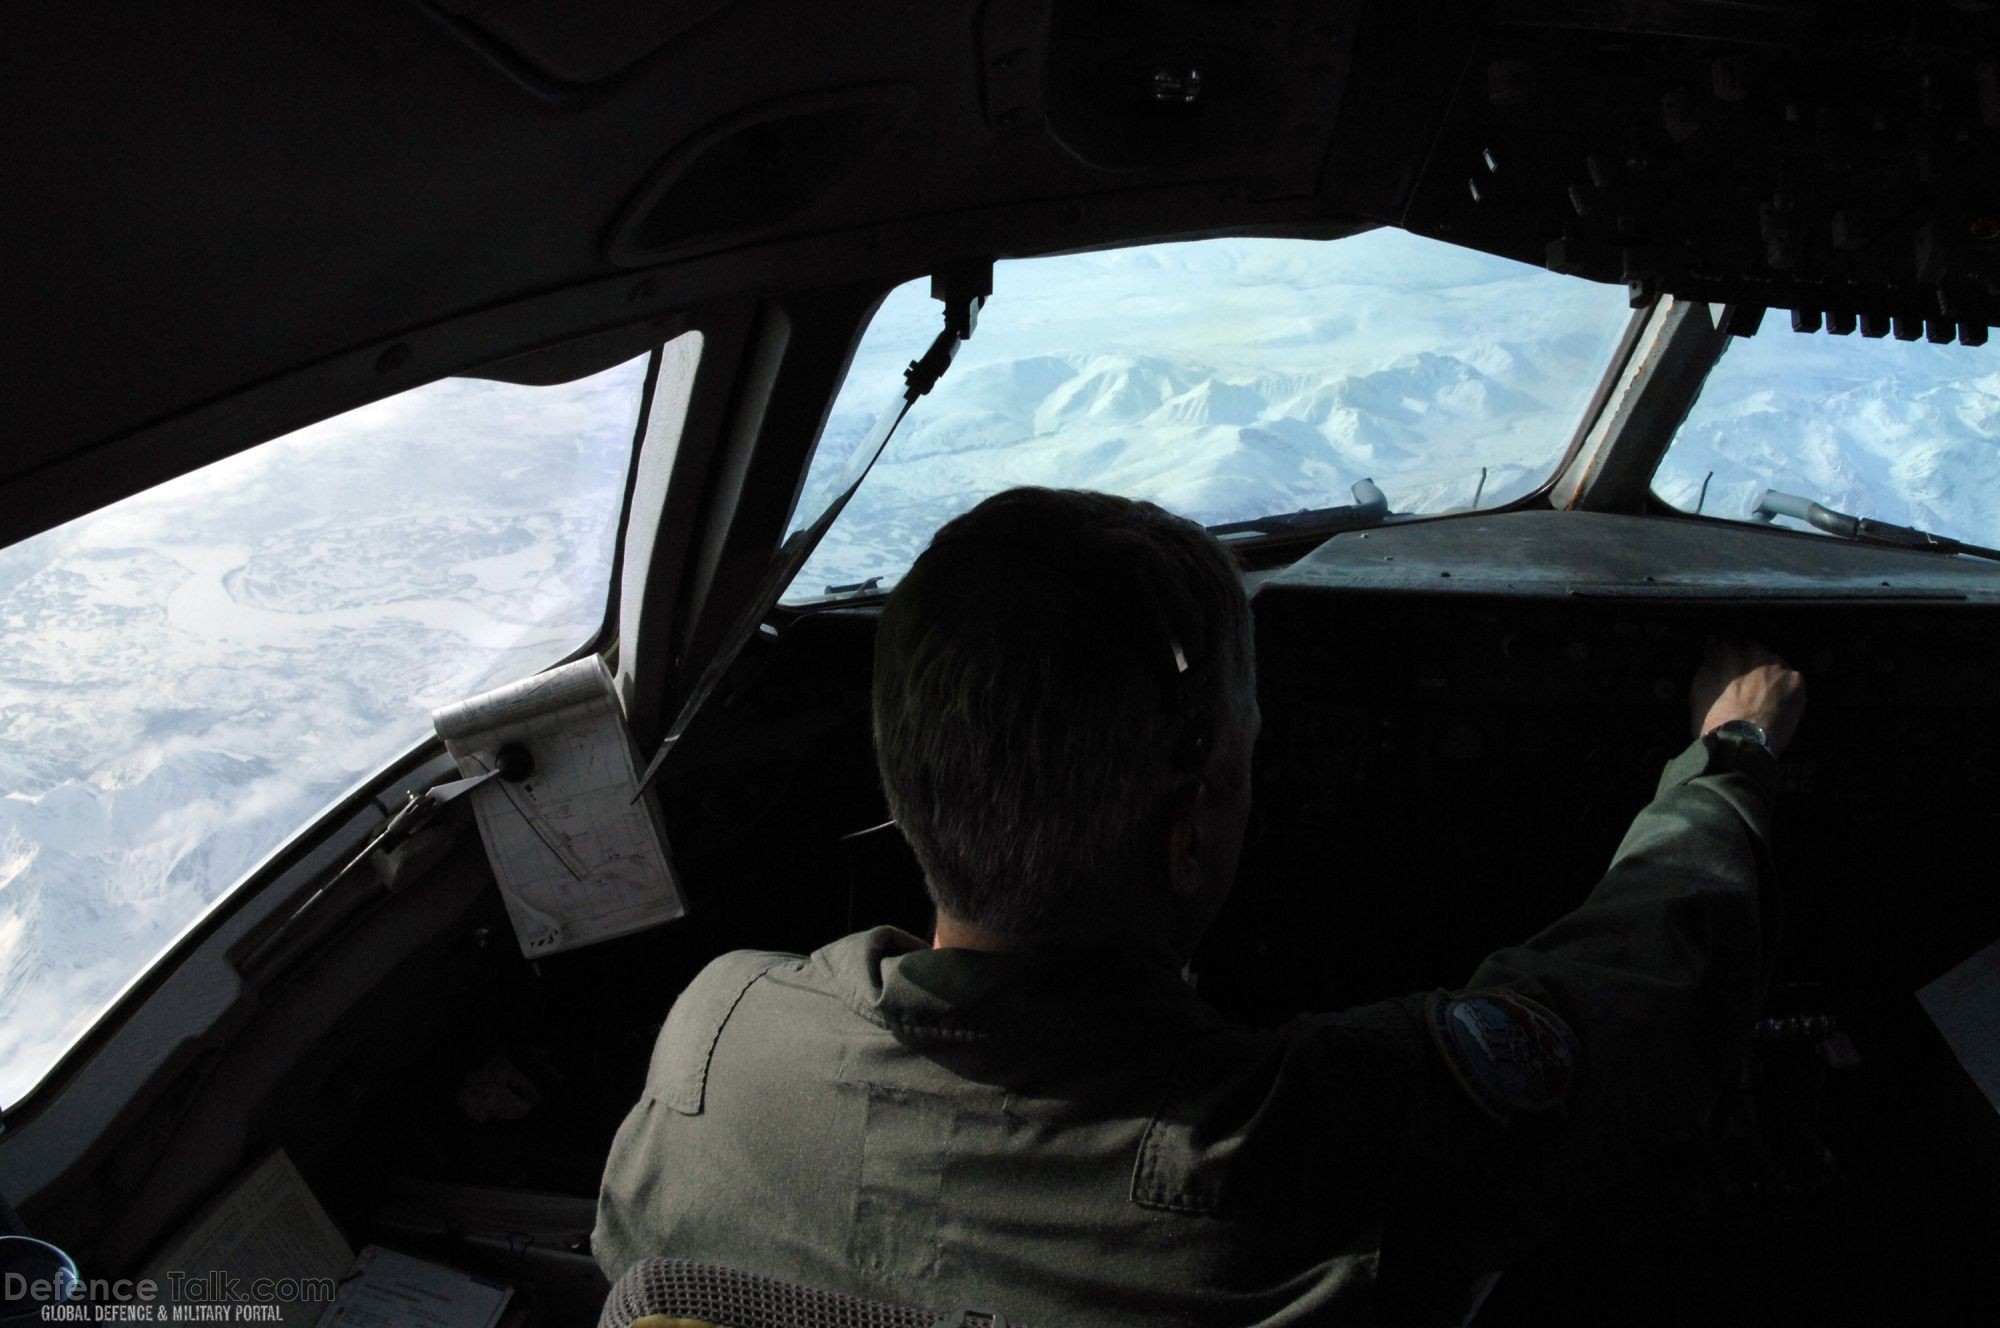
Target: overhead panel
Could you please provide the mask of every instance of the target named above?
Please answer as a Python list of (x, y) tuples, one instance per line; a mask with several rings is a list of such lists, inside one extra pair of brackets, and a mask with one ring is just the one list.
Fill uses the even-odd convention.
[(1590, 6), (1558, 0), (1511, 0), (1471, 56), (1440, 134), (1401, 221), (1411, 228), (1592, 278), (1628, 283), (1636, 306), (1662, 294), (1792, 311), (1798, 327), (1913, 339), (1982, 341), (2000, 313), (2000, 14), (1988, 4), (1728, 3), (1682, 1)]

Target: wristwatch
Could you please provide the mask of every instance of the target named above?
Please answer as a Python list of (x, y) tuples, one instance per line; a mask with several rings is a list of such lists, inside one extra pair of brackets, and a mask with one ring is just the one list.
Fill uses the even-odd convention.
[(1703, 735), (1702, 741), (1711, 754), (1711, 762), (1726, 769), (1754, 775), (1760, 778), (1770, 778), (1774, 773), (1777, 759), (1763, 727), (1748, 719), (1733, 719), (1716, 726)]
[(1721, 739), (1732, 742), (1747, 742), (1761, 748), (1767, 753), (1775, 756), (1764, 728), (1753, 721), (1739, 718), (1726, 721), (1708, 732), (1704, 737)]

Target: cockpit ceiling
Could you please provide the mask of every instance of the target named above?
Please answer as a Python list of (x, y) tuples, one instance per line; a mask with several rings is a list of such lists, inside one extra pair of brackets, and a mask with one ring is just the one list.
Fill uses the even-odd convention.
[[(40, 6), (9, 21), (11, 396), (0, 483), (41, 503), (66, 462), (63, 505), (82, 510), (216, 455), (159, 428), (289, 374), (322, 415), (437, 375), (733, 294), (908, 277), (953, 256), (1023, 254), (1219, 230), (1330, 233), (1384, 222), (1633, 288), (1791, 310), (1867, 333), (1974, 339), (2000, 314), (2000, 17), (1989, 5), (1729, 0), (1249, 0), (1235, 5), (1064, 0), (802, 5), (766, 0), (362, 0), (330, 7), (239, 3), (122, 7), (114, 27), (84, 6)], [(398, 343), (449, 324), (450, 354), (414, 360)], [(378, 386), (329, 367), (359, 356), (382, 375)], [(143, 477), (128, 465), (138, 439), (154, 450)], [(118, 464), (88, 459), (115, 441)]]

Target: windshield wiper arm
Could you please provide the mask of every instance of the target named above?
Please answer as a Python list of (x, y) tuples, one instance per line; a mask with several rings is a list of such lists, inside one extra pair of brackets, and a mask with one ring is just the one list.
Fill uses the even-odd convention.
[(1355, 504), (1285, 513), (1208, 527), (1210, 533), (1218, 537), (1242, 534), (1281, 534), (1332, 533), (1382, 524), (1389, 514), (1386, 496), (1373, 480), (1365, 478), (1351, 486)]
[(1839, 513), (1805, 497), (1767, 489), (1759, 498), (1753, 512), (1753, 519), (1769, 525), (1776, 516), (1786, 516), (1806, 523), (1821, 531), (1845, 539), (1950, 555), (1959, 554), (2000, 561), (2000, 550), (1971, 544), (1910, 527)]

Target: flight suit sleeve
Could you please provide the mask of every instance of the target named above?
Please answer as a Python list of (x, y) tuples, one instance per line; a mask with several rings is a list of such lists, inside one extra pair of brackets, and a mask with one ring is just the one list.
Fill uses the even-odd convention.
[[(1478, 967), (1464, 993), (1439, 994), (1411, 1007), (1431, 1035), (1440, 1073), (1413, 1092), (1404, 1174), (1385, 1224), (1381, 1289), (1390, 1296), (1430, 1300), (1432, 1312), (1387, 1316), (1423, 1322), (1461, 1322), (1467, 1306), (1451, 1306), (1445, 1289), (1493, 1272), (1555, 1232), (1578, 1202), (1627, 1175), (1676, 1133), (1695, 1124), (1731, 1074), (1768, 978), (1775, 941), (1775, 901), (1767, 843), (1775, 770), (1769, 761), (1737, 770), (1699, 741), (1667, 766), (1652, 803), (1637, 816), (1601, 881), (1579, 907), (1524, 943), (1495, 951)], [(1540, 1064), (1509, 1077), (1505, 1050), (1485, 1038), (1495, 1027), (1530, 1047), (1541, 1039)]]
[(1768, 849), (1768, 822), (1775, 768), (1747, 771), (1723, 767), (1699, 740), (1666, 767), (1654, 799), (1634, 820), (1601, 882), (1580, 906), (1523, 944), (1494, 952), (1474, 971), (1468, 989), (1518, 992), (1561, 1016), (1575, 1035), (1582, 1058), (1565, 1109), (1572, 1115), (1614, 1115), (1622, 1127), (1660, 1139), (1711, 1101), (1732, 1066), (1769, 978), (1777, 914)]

